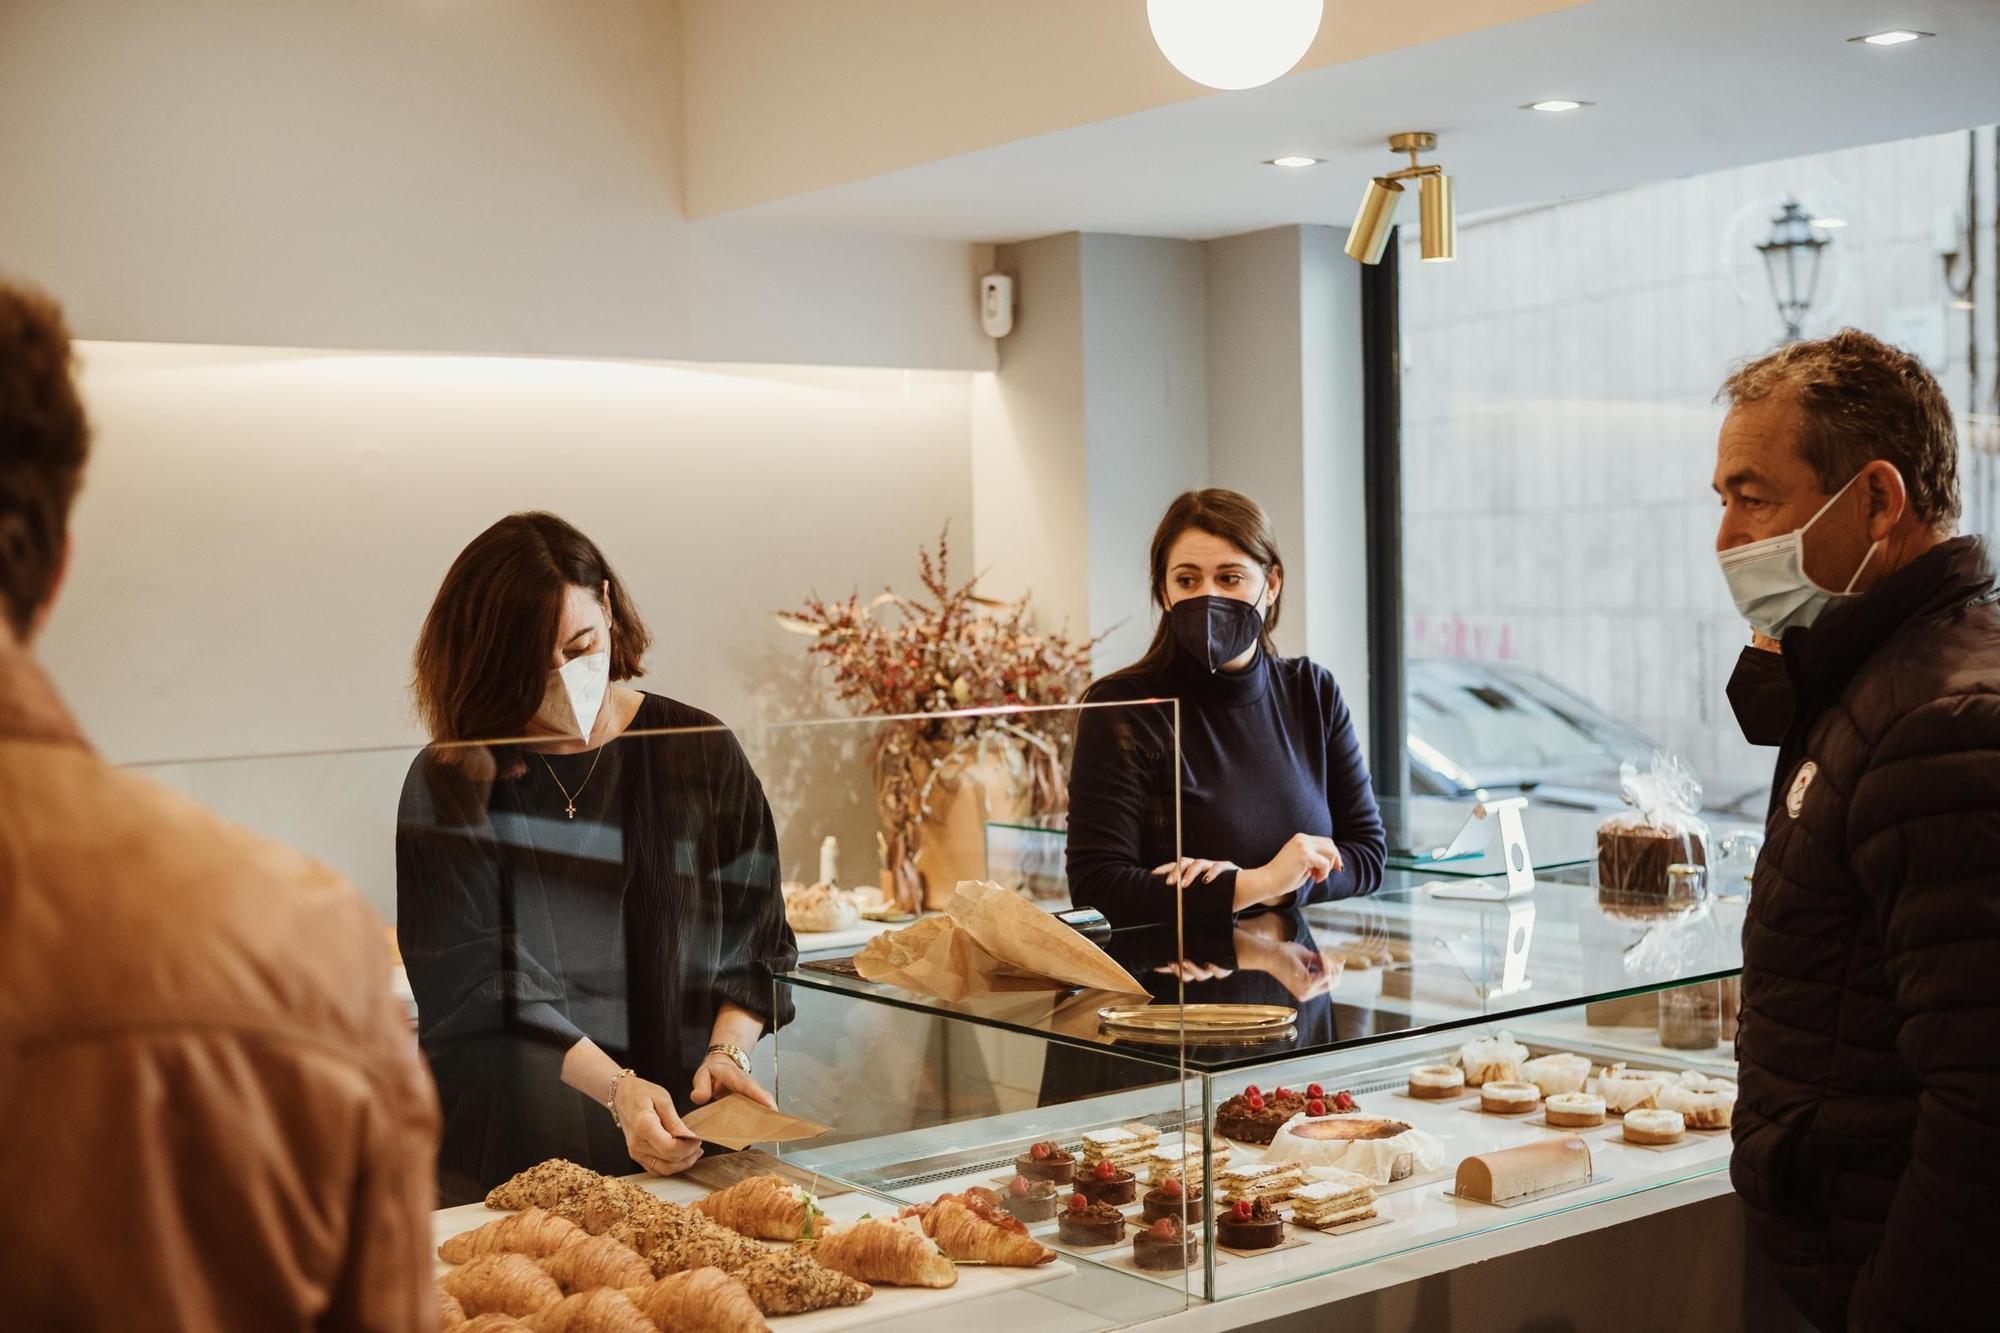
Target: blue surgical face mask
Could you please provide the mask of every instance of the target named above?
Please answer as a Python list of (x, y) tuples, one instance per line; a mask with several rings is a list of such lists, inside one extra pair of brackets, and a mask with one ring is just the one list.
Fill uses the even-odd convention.
[(1877, 550), (1874, 542), (1844, 588), (1838, 591), (1817, 585), (1805, 571), (1803, 536), (1859, 479), (1859, 473), (1822, 506), (1804, 525), (1792, 532), (1721, 552), (1718, 560), (1738, 610), (1755, 630), (1772, 638), (1780, 638), (1786, 629), (1812, 625), (1833, 601), (1850, 595)]

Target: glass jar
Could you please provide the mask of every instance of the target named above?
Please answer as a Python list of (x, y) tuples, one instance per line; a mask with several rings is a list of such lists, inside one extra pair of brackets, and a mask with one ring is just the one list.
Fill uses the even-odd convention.
[(1670, 1050), (1696, 1051), (1715, 1048), (1722, 1039), (1723, 1017), (1723, 981), (1691, 984), (1660, 992), (1658, 998), (1658, 1035), (1662, 1046)]

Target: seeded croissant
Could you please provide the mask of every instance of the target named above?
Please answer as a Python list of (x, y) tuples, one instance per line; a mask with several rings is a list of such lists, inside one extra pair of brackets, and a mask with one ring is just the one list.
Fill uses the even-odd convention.
[(537, 1312), (557, 1303), (563, 1296), (561, 1286), (532, 1259), (518, 1254), (496, 1254), (479, 1257), (447, 1273), (439, 1282), (444, 1291), (458, 1301), (468, 1317), (497, 1312), (520, 1317)]
[(602, 1178), (589, 1169), (562, 1159), (550, 1159), (525, 1170), (488, 1193), (485, 1202), (489, 1208), (506, 1211), (518, 1211), (532, 1206), (554, 1211), (566, 1196), (582, 1192)]
[(698, 1329), (708, 1333), (769, 1333), (769, 1327), (743, 1284), (716, 1268), (701, 1268), (671, 1275), (644, 1287), (626, 1289), (624, 1294), (661, 1329)]
[(760, 1311), (767, 1315), (799, 1313), (836, 1306), (853, 1306), (872, 1297), (872, 1287), (818, 1263), (803, 1252), (792, 1250), (769, 1251), (731, 1274), (740, 1281)]
[(525, 1326), (534, 1333), (657, 1333), (656, 1326), (620, 1291), (601, 1287), (588, 1292), (572, 1295), (545, 1310), (526, 1319)]
[(807, 1234), (809, 1224), (817, 1211), (810, 1192), (771, 1173), (751, 1177), (695, 1203), (693, 1208), (732, 1230), (753, 1238), (794, 1241)]
[(607, 1287), (620, 1288), (644, 1284), (652, 1278), (651, 1265), (628, 1246), (608, 1236), (585, 1237), (550, 1254), (541, 1261), (542, 1269), (558, 1282), (565, 1293), (585, 1292)]
[(487, 1253), (519, 1253), (535, 1258), (547, 1256), (566, 1245), (586, 1239), (586, 1232), (574, 1223), (534, 1206), (524, 1211), (499, 1218), (476, 1229), (451, 1237), (438, 1248), (438, 1257), (448, 1263), (462, 1264)]
[(943, 1288), (955, 1285), (958, 1276), (956, 1266), (912, 1218), (910, 1224), (887, 1219), (869, 1218), (835, 1228), (811, 1247), (811, 1256), (822, 1264), (861, 1281), (886, 1285)]

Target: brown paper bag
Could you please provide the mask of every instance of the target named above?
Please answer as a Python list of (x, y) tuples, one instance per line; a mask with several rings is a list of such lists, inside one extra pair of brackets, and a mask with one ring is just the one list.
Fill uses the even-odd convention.
[(856, 970), (867, 980), (903, 986), (951, 1001), (984, 994), (1085, 988), (1142, 996), (1148, 991), (1095, 944), (1001, 885), (963, 880), (945, 905), (944, 914), (877, 937), (855, 956)]
[(827, 1132), (831, 1127), (776, 1111), (736, 1094), (728, 1094), (682, 1116), (683, 1123), (705, 1141), (740, 1150), (752, 1143), (785, 1142), (814, 1138)]

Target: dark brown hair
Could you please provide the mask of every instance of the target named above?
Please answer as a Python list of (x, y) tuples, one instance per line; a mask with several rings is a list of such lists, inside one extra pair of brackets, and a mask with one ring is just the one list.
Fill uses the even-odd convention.
[[(1261, 567), (1267, 578), (1282, 571), (1282, 562), (1270, 518), (1256, 501), (1238, 492), (1218, 487), (1182, 493), (1170, 504), (1157, 527), (1150, 546), (1150, 593), (1155, 608), (1165, 608), (1169, 558), (1174, 543), (1189, 530), (1203, 531), (1233, 545)], [(1158, 672), (1171, 664), (1175, 651), (1170, 620), (1163, 614), (1151, 644), (1140, 660), (1104, 679)], [(1282, 585), (1263, 619), (1259, 643), (1264, 654), (1276, 656), (1272, 633), (1278, 624), (1282, 601)]]
[(1792, 343), (1740, 365), (1726, 380), (1719, 396), (1732, 406), (1788, 394), (1801, 406), (1804, 422), (1799, 445), (1804, 460), (1812, 467), (1823, 491), (1832, 494), (1847, 484), (1869, 463), (1880, 458), (1894, 465), (1903, 478), (1913, 512), (1931, 528), (1947, 534), (1954, 529), (1961, 511), (1957, 464), (1958, 445), (1950, 407), (1942, 387), (1916, 357), (1857, 329), (1846, 328), (1828, 338)]
[(434, 742), (508, 740), (523, 736), (542, 702), (567, 589), (578, 585), (596, 594), (608, 585), (607, 613), (610, 621), (610, 678), (615, 681), (639, 676), (650, 635), (600, 549), (576, 528), (551, 513), (531, 512), (510, 515), (485, 530), (461, 552), (449, 569), (424, 624), (416, 647), (414, 690), (419, 713)]
[(76, 390), (69, 332), (59, 305), (40, 293), (0, 282), (0, 612), (16, 634), (23, 635), (51, 594), (62, 564), (70, 512), (79, 490), (89, 445), (88, 423)]

